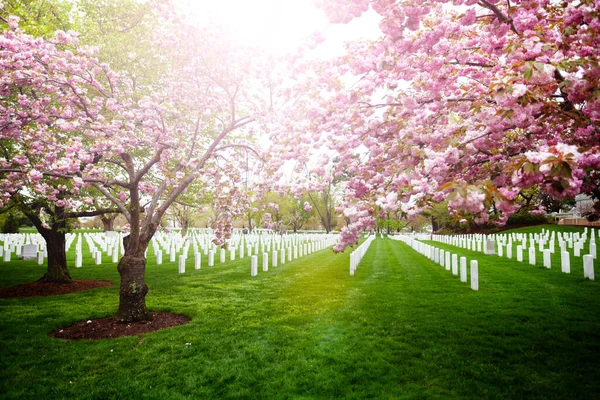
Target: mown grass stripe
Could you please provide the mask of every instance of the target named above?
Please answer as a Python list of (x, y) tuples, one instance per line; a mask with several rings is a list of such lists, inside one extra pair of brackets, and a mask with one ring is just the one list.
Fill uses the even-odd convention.
[[(476, 256), (480, 263), (480, 292), (475, 292), (442, 267), (395, 240), (375, 239), (352, 278), (348, 275), (349, 253), (319, 252), (250, 277), (249, 259), (237, 260), (178, 274), (176, 262), (148, 266), (149, 308), (184, 313), (193, 319), (188, 325), (144, 335), (142, 344), (137, 337), (97, 341), (67, 342), (46, 337), (48, 331), (88, 318), (99, 318), (116, 312), (118, 286), (52, 298), (0, 299), (0, 392), (3, 398), (273, 398), (550, 398), (589, 399), (600, 395), (600, 369), (597, 360), (600, 355), (600, 291), (597, 283), (537, 267), (495, 257)], [(33, 262), (17, 261), (0, 265), (0, 287), (39, 278), (44, 270)], [(75, 279), (104, 279), (118, 281), (115, 265), (87, 265), (72, 271)]]

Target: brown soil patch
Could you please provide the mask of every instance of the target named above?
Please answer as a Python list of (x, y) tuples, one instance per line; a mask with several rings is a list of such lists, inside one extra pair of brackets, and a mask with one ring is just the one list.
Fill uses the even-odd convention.
[[(181, 325), (188, 323), (189, 319), (185, 316), (166, 312), (153, 312), (151, 321), (128, 323), (119, 322), (112, 317), (105, 318), (94, 320), (82, 321), (68, 327), (51, 332), (49, 336), (57, 338), (74, 340), (89, 339), (97, 339), (114, 338), (126, 336), (133, 336)], [(139, 344), (143, 339), (141, 338)]]
[(37, 296), (49, 296), (66, 294), (80, 291), (93, 289), (101, 287), (106, 287), (114, 285), (114, 283), (109, 281), (83, 280), (74, 280), (68, 283), (44, 282), (31, 282), (17, 285), (12, 287), (0, 288), (0, 298), (36, 297)]

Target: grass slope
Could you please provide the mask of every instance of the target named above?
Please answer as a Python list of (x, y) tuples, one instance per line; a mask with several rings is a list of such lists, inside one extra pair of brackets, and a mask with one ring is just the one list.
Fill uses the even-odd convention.
[[(596, 282), (478, 254), (481, 290), (476, 293), (443, 268), (421, 256), (402, 243), (383, 238), (374, 241), (353, 278), (348, 273), (349, 255), (322, 251), (250, 278), (249, 258), (211, 267), (205, 267), (179, 275), (176, 263), (147, 266), (147, 280), (151, 290), (147, 300), (149, 308), (186, 314), (193, 319), (188, 325), (135, 337), (95, 341), (68, 342), (47, 337), (49, 331), (84, 319), (104, 317), (117, 311), (118, 286), (56, 297), (0, 300), (0, 393), (2, 398), (147, 398), (151, 399), (216, 398), (429, 398), (575, 398), (588, 399), (600, 395), (600, 290)], [(0, 287), (40, 278), (44, 268), (25, 260), (1, 264)], [(105, 279), (119, 282), (114, 263), (71, 270), (75, 279)]]

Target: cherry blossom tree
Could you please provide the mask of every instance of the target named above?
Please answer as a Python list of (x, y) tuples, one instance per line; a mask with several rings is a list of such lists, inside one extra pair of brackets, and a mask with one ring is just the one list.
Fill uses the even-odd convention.
[[(373, 227), (377, 203), (386, 211), (401, 210), (411, 216), (432, 204), (447, 201), (451, 210), (462, 210), (473, 215), (477, 224), (492, 220), (501, 225), (519, 208), (515, 201), (520, 190), (534, 186), (558, 199), (572, 197), (582, 191), (600, 200), (600, 98), (598, 57), (600, 53), (600, 14), (597, 1), (457, 0), (428, 0), (419, 2), (398, 0), (322, 0), (322, 6), (333, 22), (346, 23), (370, 10), (379, 14), (381, 35), (379, 40), (348, 43), (346, 55), (329, 61), (313, 62), (295, 72), (307, 78), (297, 80), (291, 120), (307, 115), (299, 128), (312, 133), (313, 143), (324, 143), (339, 154), (338, 174), (344, 169), (353, 174), (346, 195), (345, 213), (351, 222), (342, 232), (342, 243), (337, 250), (356, 242), (358, 230)], [(306, 83), (309, 79), (314, 84), (306, 91)]]
[[(256, 63), (260, 60), (251, 52), (235, 48), (218, 32), (202, 31), (192, 28), (166, 7), (160, 12), (167, 17), (167, 23), (157, 23), (153, 38), (157, 48), (170, 60), (178, 59), (179, 66), (143, 90), (94, 57), (94, 49), (78, 46), (76, 33), (58, 31), (51, 41), (23, 34), (15, 17), (9, 20), (10, 29), (2, 32), (0, 39), (0, 93), (3, 98), (0, 109), (1, 140), (12, 146), (13, 154), (0, 160), (0, 179), (4, 189), (0, 201), (5, 201), (21, 187), (46, 198), (57, 206), (68, 208), (73, 205), (59, 197), (55, 186), (42, 183), (42, 179), (64, 179), (77, 188), (93, 187), (105, 196), (127, 219), (131, 230), (126, 242), (125, 253), (117, 266), (121, 277), (119, 308), (115, 317), (122, 321), (138, 321), (150, 318), (144, 301), (149, 288), (145, 283), (145, 251), (168, 208), (195, 180), (203, 181), (203, 191), (211, 193), (222, 218), (215, 223), (217, 244), (223, 244), (231, 233), (233, 216), (242, 211), (239, 153), (251, 151), (253, 131), (249, 128), (260, 108), (261, 94), (251, 86), (249, 77), (258, 71)], [(36, 163), (30, 163), (32, 153), (38, 156)]]

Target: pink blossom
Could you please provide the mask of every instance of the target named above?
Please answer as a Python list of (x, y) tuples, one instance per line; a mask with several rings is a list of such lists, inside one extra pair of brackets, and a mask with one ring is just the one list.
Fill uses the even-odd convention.
[(537, 216), (541, 216), (546, 215), (546, 211), (543, 208), (539, 207), (539, 208), (532, 210), (529, 213), (532, 215)]
[(461, 24), (466, 26), (471, 25), (476, 22), (476, 14), (475, 9), (471, 8), (464, 15), (460, 20)]
[(310, 212), (312, 210), (312, 206), (307, 202), (305, 201), (304, 203), (304, 207), (303, 208), (305, 212)]
[(30, 171), (29, 174), (30, 179), (34, 182), (38, 182), (43, 176), (44, 175), (40, 172), (34, 169)]

